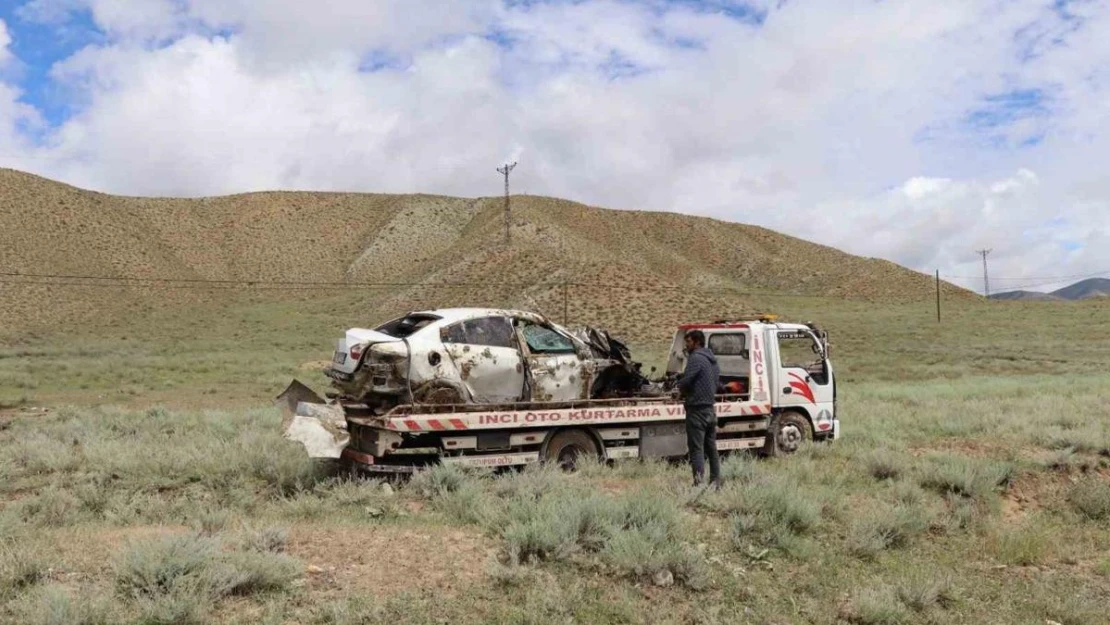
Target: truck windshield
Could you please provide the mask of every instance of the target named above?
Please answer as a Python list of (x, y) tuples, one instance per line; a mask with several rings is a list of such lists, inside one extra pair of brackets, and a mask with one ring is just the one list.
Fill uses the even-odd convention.
[(823, 355), (820, 346), (812, 335), (807, 332), (790, 331), (778, 333), (780, 358), (782, 367), (795, 367), (808, 369), (814, 367), (819, 367), (823, 362)]
[(442, 318), (438, 316), (427, 314), (411, 314), (404, 317), (386, 323), (374, 329), (375, 330), (397, 338), (406, 338), (430, 324)]

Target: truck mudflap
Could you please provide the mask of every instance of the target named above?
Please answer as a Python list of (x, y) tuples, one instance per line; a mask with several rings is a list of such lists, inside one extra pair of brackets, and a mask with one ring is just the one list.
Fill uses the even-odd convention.
[(328, 403), (308, 387), (297, 380), (293, 380), (289, 385), (276, 399), (275, 403), (282, 409), (282, 430), (284, 438), (301, 443), (311, 458), (330, 459), (339, 459), (350, 440), (344, 412), (340, 406)]

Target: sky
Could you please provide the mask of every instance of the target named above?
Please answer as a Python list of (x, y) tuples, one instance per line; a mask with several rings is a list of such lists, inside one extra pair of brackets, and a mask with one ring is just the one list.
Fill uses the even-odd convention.
[(518, 160), (511, 179), (513, 192), (560, 197), (611, 208), (672, 211), (762, 226), (861, 255), (882, 258), (982, 291), (981, 249), (989, 249), (992, 292), (1022, 287), (1051, 289), (1091, 275), (1110, 276), (1110, 36), (1110, 0), (267, 0), (0, 0), (0, 164), (90, 189), (117, 194), (193, 197), (281, 189), (493, 196), (503, 191), (497, 165)]

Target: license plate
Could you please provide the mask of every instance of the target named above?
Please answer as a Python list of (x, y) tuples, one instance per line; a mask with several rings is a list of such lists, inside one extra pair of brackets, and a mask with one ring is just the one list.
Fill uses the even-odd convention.
[(340, 351), (336, 351), (333, 358), (333, 362), (341, 365), (345, 363), (347, 358), (347, 353)]

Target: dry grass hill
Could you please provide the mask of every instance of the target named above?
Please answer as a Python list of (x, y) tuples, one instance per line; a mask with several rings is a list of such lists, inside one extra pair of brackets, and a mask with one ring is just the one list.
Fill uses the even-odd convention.
[[(244, 296), (293, 300), (323, 297), (345, 297), (371, 318), (410, 308), (452, 304), (482, 304), (536, 308), (558, 317), (562, 310), (565, 280), (573, 315), (577, 320), (610, 324), (635, 337), (693, 315), (723, 315), (768, 301), (749, 292), (841, 297), (920, 299), (932, 298), (931, 278), (886, 261), (862, 258), (757, 227), (669, 213), (607, 210), (546, 197), (513, 196), (513, 246), (502, 247), (502, 198), (465, 199), (439, 196), (292, 192), (267, 192), (195, 199), (121, 197), (90, 192), (17, 171), (0, 170), (0, 272), (209, 281), (405, 283), (353, 290), (342, 287), (187, 282), (170, 285), (147, 282), (90, 286), (90, 281), (0, 276), (0, 326), (14, 335), (68, 322), (92, 323), (167, 306), (188, 306)], [(974, 298), (973, 293), (945, 284), (946, 296)]]

